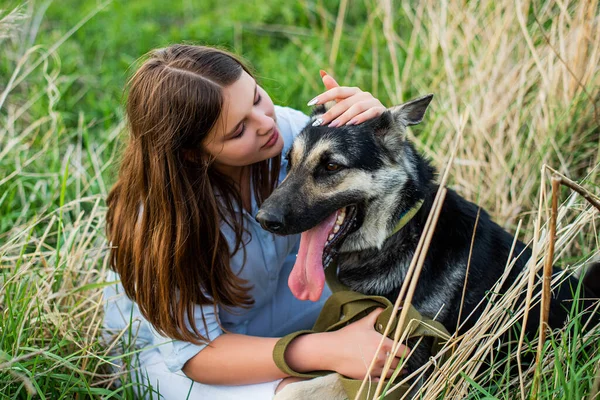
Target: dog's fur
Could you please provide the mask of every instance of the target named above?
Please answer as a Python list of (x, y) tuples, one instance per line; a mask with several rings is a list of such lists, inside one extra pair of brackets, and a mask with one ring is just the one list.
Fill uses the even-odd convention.
[[(402, 285), (438, 188), (433, 167), (406, 138), (405, 127), (420, 123), (433, 96), (429, 95), (390, 109), (378, 117), (358, 125), (333, 128), (308, 126), (299, 134), (287, 156), (289, 173), (286, 179), (263, 204), (257, 218), (264, 228), (283, 235), (299, 233), (311, 229), (337, 210), (351, 205), (355, 206), (355, 216), (345, 229), (345, 236), (327, 251), (337, 260), (339, 281), (358, 292), (384, 296), (394, 302)], [(491, 220), (487, 212), (449, 188), (413, 299), (413, 304), (421, 314), (438, 320), (452, 333), (461, 322), (463, 331), (473, 326), (485, 305), (477, 306), (504, 272), (509, 257), (518, 258), (502, 290), (509, 288), (532, 254), (523, 242), (517, 242), (514, 253), (509, 254), (514, 237)], [(553, 328), (562, 327), (572, 306), (572, 293), (577, 287), (577, 280), (570, 278), (553, 292), (548, 324)], [(425, 201), (414, 217), (400, 231), (389, 237), (401, 215), (415, 205), (420, 200)], [(476, 229), (461, 317), (463, 321), (458, 321), (463, 289), (474, 229)], [(534, 333), (539, 324), (539, 311), (534, 309), (530, 314), (527, 332)], [(424, 362), (429, 354), (422, 354), (417, 364)]]

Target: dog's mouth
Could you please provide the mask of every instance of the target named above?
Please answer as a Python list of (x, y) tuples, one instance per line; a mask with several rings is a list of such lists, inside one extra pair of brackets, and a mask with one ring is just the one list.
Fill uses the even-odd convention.
[(299, 250), (295, 264), (288, 280), (288, 284), (295, 297), (301, 300), (318, 301), (322, 293), (325, 283), (324, 269), (331, 264), (345, 238), (352, 232), (356, 230), (357, 208), (354, 204), (338, 210), (312, 229), (302, 233)]
[(351, 231), (354, 226), (354, 222), (356, 221), (357, 210), (356, 206), (352, 205), (338, 210), (336, 221), (326, 241), (322, 257), (323, 269), (327, 268), (330, 265), (337, 254), (340, 247), (346, 237)]

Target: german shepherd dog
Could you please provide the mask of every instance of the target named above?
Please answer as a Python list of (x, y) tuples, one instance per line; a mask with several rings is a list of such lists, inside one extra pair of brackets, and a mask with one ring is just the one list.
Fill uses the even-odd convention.
[[(324, 269), (336, 260), (339, 281), (359, 293), (384, 296), (393, 303), (398, 296), (437, 191), (434, 168), (406, 138), (406, 127), (420, 123), (433, 96), (427, 95), (388, 110), (378, 117), (358, 125), (333, 128), (307, 125), (295, 140), (287, 156), (288, 176), (263, 204), (256, 217), (264, 229), (283, 235), (302, 233), (297, 261), (289, 278), (289, 287), (298, 299), (315, 301), (320, 298), (325, 282)], [(487, 293), (505, 272), (514, 237), (491, 220), (488, 213), (449, 189), (447, 193), (417, 286), (412, 303), (423, 316), (438, 319), (452, 334), (460, 324), (462, 333), (475, 324), (485, 306), (482, 301)], [(550, 309), (549, 324), (552, 329), (562, 327), (573, 304), (572, 300), (579, 281), (570, 278), (553, 291)], [(506, 290), (512, 284), (531, 256), (531, 250), (518, 241), (512, 255), (518, 257), (502, 289)], [(430, 354), (425, 345), (412, 350), (408, 365), (409, 372), (424, 364)], [(530, 311), (527, 333), (534, 334), (539, 324), (539, 308)], [(415, 215), (396, 233), (394, 228), (404, 214), (422, 204)], [(595, 287), (584, 288), (581, 298), (593, 297), (600, 292), (598, 282)], [(469, 255), (470, 261), (466, 290), (460, 311)], [(316, 109), (311, 122), (326, 110), (322, 106)], [(582, 300), (581, 311), (594, 303)]]

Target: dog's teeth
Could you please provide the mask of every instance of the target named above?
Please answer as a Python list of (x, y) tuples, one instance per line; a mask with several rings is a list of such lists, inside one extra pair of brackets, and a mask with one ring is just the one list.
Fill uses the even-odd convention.
[(329, 235), (328, 240), (330, 241), (334, 238), (334, 234), (333, 233)]
[(333, 232), (336, 233), (339, 231), (340, 227), (339, 225), (335, 225), (333, 229)]
[(339, 226), (340, 225), (342, 224), (344, 220), (344, 216), (340, 215), (338, 215), (336, 222)]

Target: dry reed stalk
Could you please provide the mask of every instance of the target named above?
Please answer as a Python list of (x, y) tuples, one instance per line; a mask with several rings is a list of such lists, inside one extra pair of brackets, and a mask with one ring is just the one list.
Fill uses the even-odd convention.
[(560, 184), (565, 186), (576, 192), (582, 196), (586, 200), (600, 212), (600, 200), (590, 192), (578, 184), (556, 171), (555, 170), (555, 174)]
[[(411, 280), (409, 288), (401, 314), (398, 320), (398, 325), (402, 326), (406, 320), (408, 307), (406, 304), (410, 305), (416, 289), (416, 287), (431, 241), (443, 204), (447, 191), (446, 187), (441, 187), (434, 201), (430, 215), (429, 224), (426, 224), (423, 233), (425, 239), (421, 248), (417, 248), (418, 259)], [(394, 338), (394, 342), (390, 356), (386, 361), (377, 386), (374, 398), (378, 397), (383, 387), (384, 378), (387, 374), (394, 358), (394, 355), (399, 348), (401, 338), (406, 340), (406, 332), (400, 332), (400, 330), (396, 330)], [(422, 366), (420, 369), (404, 379), (407, 380), (425, 370), (426, 366)], [(392, 387), (388, 392), (389, 393), (401, 386), (402, 382)], [(419, 340), (415, 346), (419, 346), (420, 340)], [(405, 362), (410, 358), (410, 353), (407, 358)], [(411, 387), (417, 383), (415, 381)], [(400, 369), (403, 365), (398, 367)]]
[(352, 76), (357, 64), (359, 58), (364, 48), (365, 41), (366, 41), (370, 33), (371, 46), (373, 57), (372, 67), (371, 67), (373, 95), (377, 98), (377, 83), (379, 66), (378, 65), (379, 56), (378, 55), (378, 48), (376, 44), (376, 40), (374, 27), (374, 23), (377, 18), (379, 18), (381, 11), (381, 7), (379, 5), (369, 13), (365, 26), (362, 30), (356, 45), (356, 48), (352, 57), (345, 75), (342, 82), (352, 82)]
[[(371, 372), (374, 367), (377, 355), (381, 350), (384, 341), (391, 329), (391, 323), (394, 319), (401, 302), (408, 288), (418, 257), (418, 255), (422, 247), (425, 240), (425, 235), (422, 234), (412, 259), (398, 297), (394, 305), (390, 319), (382, 334), (382, 338), (371, 361), (366, 374), (356, 395), (355, 400), (358, 400), (366, 384), (367, 380), (369, 380)], [(429, 226), (434, 213), (431, 211), (425, 223), (425, 227)], [(390, 356), (395, 353), (391, 352)], [(399, 323), (396, 325), (400, 326)]]
[[(9, 39), (17, 35), (21, 28), (21, 26), (26, 19), (28, 19), (28, 15), (23, 10), (24, 6), (21, 5), (16, 7), (9, 12), (4, 15), (0, 18), (0, 40), (4, 40)], [(0, 16), (3, 14), (4, 10), (0, 9)]]
[[(471, 357), (476, 360), (481, 358), (485, 353), (490, 351), (490, 345), (524, 314), (524, 309), (519, 309), (514, 317), (507, 321), (502, 313), (503, 309), (515, 307), (511, 303), (519, 296), (521, 288), (526, 286), (526, 276), (522, 275), (521, 280), (516, 281), (501, 299), (494, 309), (490, 309), (490, 302), (484, 311), (478, 325), (465, 334), (461, 341), (454, 337), (454, 342), (449, 342), (447, 346), (455, 346), (458, 342), (458, 349), (444, 365), (442, 369), (436, 372), (436, 376), (432, 376), (425, 385), (423, 391), (433, 398), (443, 390), (442, 384), (437, 382), (455, 382), (459, 379), (462, 368), (468, 376), (473, 376), (478, 366), (476, 361), (473, 368), (463, 368), (463, 366)], [(569, 242), (572, 241), (582, 224), (594, 217), (592, 212), (580, 213), (574, 222), (562, 229), (563, 235), (557, 239), (557, 248), (563, 249), (559, 256), (563, 253)], [(447, 394), (448, 398), (455, 396), (464, 396), (466, 388), (464, 385), (455, 385)], [(493, 332), (493, 336), (482, 344), (481, 337), (486, 337), (489, 332)], [(567, 274), (563, 273), (551, 283), (555, 285)], [(559, 218), (564, 218), (566, 211), (563, 207), (559, 213)], [(509, 267), (497, 287), (502, 285), (506, 276), (510, 269)], [(570, 196), (567, 207), (572, 207), (574, 197)], [(535, 299), (530, 298), (533, 304), (537, 303), (539, 295)], [(537, 263), (535, 270), (540, 269), (542, 263)], [(490, 320), (499, 322), (490, 324)], [(455, 364), (459, 368), (452, 368)], [(487, 318), (482, 318), (491, 313)], [(526, 373), (531, 373), (531, 368)], [(473, 346), (468, 344), (473, 342)]]
[[(536, 54), (545, 66), (546, 84), (540, 72), (509, 2), (491, 2), (485, 1), (476, 4), (459, 2), (437, 3), (427, 2), (424, 18), (428, 23), (419, 42), (422, 48), (433, 47), (432, 52), (441, 49), (448, 56), (444, 59), (432, 58), (427, 68), (414, 64), (415, 73), (402, 74), (412, 78), (410, 83), (419, 87), (439, 87), (449, 105), (440, 113), (450, 116), (457, 115), (456, 101), (471, 107), (471, 122), (467, 128), (468, 138), (457, 155), (456, 172), (453, 177), (461, 193), (472, 199), (479, 197), (478, 203), (493, 212), (497, 220), (504, 221), (504, 226), (510, 226), (521, 210), (532, 208), (532, 194), (537, 185), (529, 158), (531, 154), (541, 155), (542, 162), (550, 162), (554, 153), (562, 160), (562, 171), (572, 162), (572, 147), (566, 147), (561, 151), (545, 151), (564, 117), (557, 113), (560, 108), (569, 107), (582, 90), (577, 88), (583, 86), (594, 97), (597, 93), (598, 74), (586, 73), (572, 93), (563, 91), (563, 82), (569, 87), (573, 79), (567, 68), (577, 58), (579, 65), (587, 65), (586, 70), (598, 71), (598, 51), (600, 35), (594, 27), (597, 20), (580, 17), (576, 9), (588, 7), (582, 3), (576, 5), (567, 3), (560, 9), (574, 9), (574, 18), (554, 18), (553, 4), (558, 4), (551, 1), (535, 16), (547, 27), (546, 41), (539, 32), (531, 37), (536, 43)], [(447, 130), (451, 128), (447, 122), (451, 117), (442, 118), (422, 144), (427, 154), (441, 164), (445, 153), (437, 150), (448, 147)], [(590, 32), (590, 36), (579, 37), (574, 33), (581, 28)], [(481, 17), (483, 10), (493, 9), (494, 16)], [(464, 59), (469, 59), (469, 66), (461, 64)], [(591, 109), (585, 116), (594, 117)], [(557, 29), (560, 23), (564, 29)]]
[[(532, 247), (532, 252), (531, 257), (526, 266), (529, 271), (528, 277), (527, 292), (525, 304), (525, 309), (522, 322), (522, 327), (527, 326), (528, 318), (531, 307), (531, 303), (536, 273), (536, 269), (535, 267), (537, 260), (539, 236), (541, 231), (541, 220), (544, 197), (545, 179), (544, 168), (541, 169), (542, 176), (537, 217), (536, 221), (536, 225)], [(519, 339), (517, 349), (517, 364), (519, 375), (519, 380), (520, 392), (522, 400), (525, 400), (525, 384), (524, 386), (521, 356), (523, 343), (525, 336), (525, 329), (522, 329)]]
[(555, 242), (556, 238), (556, 225), (558, 202), (558, 198), (560, 194), (560, 183), (559, 178), (553, 176), (552, 181), (551, 206), (551, 213), (549, 237), (549, 245), (546, 256), (543, 272), (541, 305), (540, 310), (540, 319), (538, 345), (535, 365), (537, 366), (532, 385), (531, 395), (532, 399), (536, 397), (541, 373), (540, 366), (542, 354), (546, 338), (546, 334), (549, 328), (547, 323), (550, 311), (551, 289), (551, 279), (553, 267)]
[(394, 21), (393, 23), (394, 8), (392, 7), (391, 0), (382, 0), (383, 10), (383, 33), (386, 39), (387, 46), (390, 56), (390, 60), (392, 67), (394, 80), (393, 91), (389, 94), (394, 104), (399, 104), (402, 100), (402, 89), (400, 81), (400, 70), (398, 62), (398, 57), (396, 45), (394, 38)]
[(345, 17), (348, 0), (341, 0), (338, 10), (333, 38), (332, 44), (332, 48), (329, 57), (329, 69), (333, 70), (336, 60), (338, 52), (344, 24)]
[[(395, 302), (389, 321), (385, 328), (380, 342), (355, 398), (357, 400), (363, 391), (375, 363), (376, 355), (380, 352), (384, 341), (390, 331), (392, 322), (395, 319), (397, 311), (403, 301), (404, 303), (398, 322), (397, 326), (403, 326), (414, 292), (420, 271), (424, 262), (427, 247), (433, 233), (438, 216), (442, 206), (446, 191), (445, 186), (448, 180), (450, 171), (457, 149), (462, 137), (464, 124), (468, 118), (468, 114), (465, 114), (462, 119), (463, 123), (455, 136), (455, 142), (445, 170), (439, 185), (439, 189), (434, 200), (432, 207), (425, 224), (424, 230), (421, 236), (407, 272), (399, 294)], [(388, 371), (397, 349), (401, 332), (397, 330), (394, 337), (394, 343), (390, 355), (387, 359), (379, 381), (377, 387), (375, 397), (379, 394)]]
[[(398, 296), (397, 303), (403, 303), (402, 310), (398, 319), (398, 326), (403, 326), (406, 320), (408, 313), (416, 287), (431, 241), (443, 204), (447, 191), (445, 187), (441, 186), (437, 194), (431, 209), (429, 223), (425, 225), (424, 230), (422, 234), (425, 238), (421, 248), (416, 250), (415, 253), (418, 257), (412, 276), (409, 279), (410, 283), (407, 294), (404, 298)], [(390, 354), (386, 360), (375, 393), (374, 398), (378, 398), (383, 388), (386, 377), (396, 353), (399, 349), (400, 343), (401, 330), (396, 330), (395, 332), (393, 345)], [(405, 361), (410, 358), (410, 353)]]
[(459, 312), (457, 320), (457, 325), (455, 330), (458, 331), (461, 319), (464, 302), (465, 295), (468, 282), (468, 278), (470, 269), (472, 254), (477, 229), (480, 215), (481, 211), (481, 207), (478, 207), (476, 218), (474, 225), (473, 232), (470, 245), (468, 258), (465, 276), (463, 283), (463, 290), (461, 296), (461, 302), (459, 308)]
[[(518, 298), (523, 288), (527, 287), (527, 276), (523, 273), (520, 279), (511, 287), (494, 307), (485, 310), (477, 325), (467, 332), (461, 340), (454, 338), (459, 342), (456, 350), (442, 367), (442, 370), (436, 372), (424, 386), (423, 391), (433, 398), (444, 390), (443, 383), (452, 382), (454, 386), (446, 393), (447, 398), (464, 395), (466, 388), (469, 384), (465, 382), (461, 384), (461, 372), (474, 377), (479, 366), (476, 360), (482, 359), (484, 355), (492, 350), (491, 346), (498, 337), (508, 330), (510, 326), (520, 319), (524, 312), (523, 308), (516, 308), (516, 314), (507, 321), (496, 324), (492, 321), (503, 320), (505, 315), (503, 309), (514, 308), (511, 302)], [(557, 239), (557, 248), (564, 248), (579, 231), (579, 220), (563, 228), (563, 235)], [(555, 278), (551, 284), (556, 285), (566, 274)], [(592, 217), (589, 213), (585, 213), (580, 217), (588, 220)], [(532, 304), (536, 304), (539, 300), (539, 294), (532, 300)], [(538, 270), (541, 266), (541, 262), (534, 268)], [(496, 302), (493, 297), (491, 301)]]

